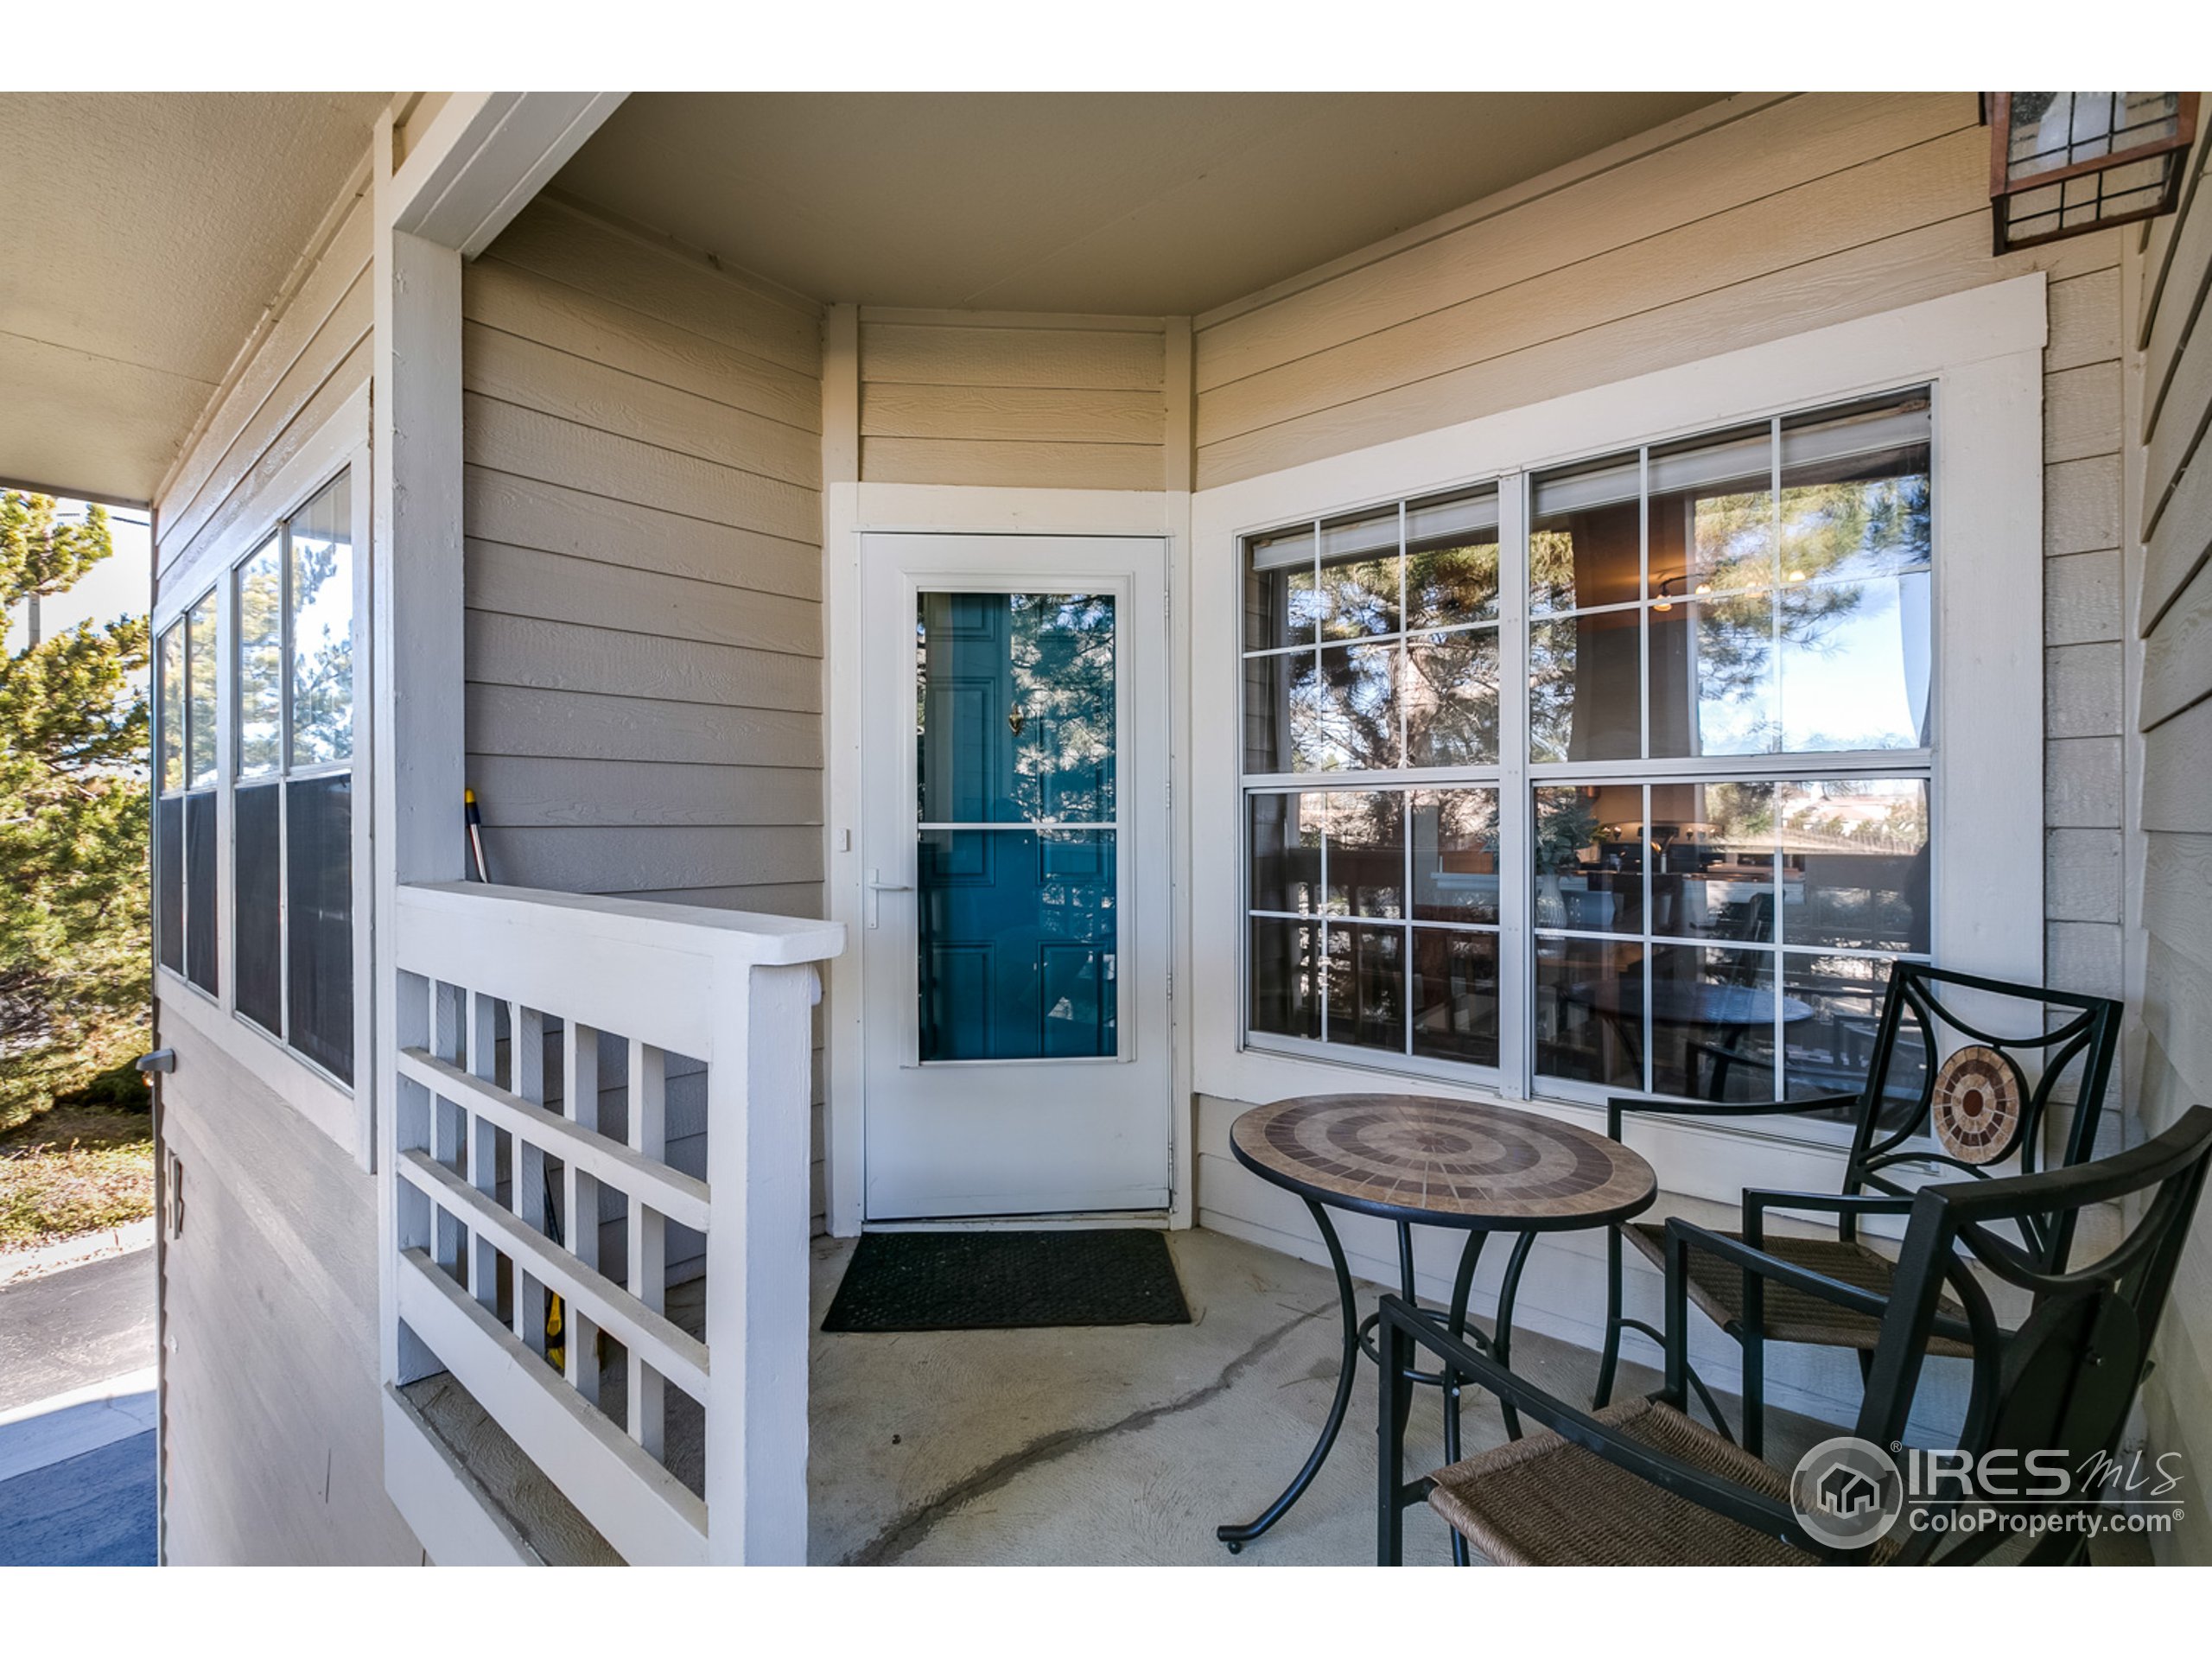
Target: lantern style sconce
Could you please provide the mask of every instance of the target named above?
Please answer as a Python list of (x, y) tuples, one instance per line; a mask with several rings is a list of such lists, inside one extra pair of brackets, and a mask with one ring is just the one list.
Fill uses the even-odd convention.
[(2175, 208), (2196, 128), (2199, 95), (2195, 92), (2018, 92), (1985, 93), (1985, 114), (1993, 133), (1992, 188), (1994, 254), (2160, 215)]

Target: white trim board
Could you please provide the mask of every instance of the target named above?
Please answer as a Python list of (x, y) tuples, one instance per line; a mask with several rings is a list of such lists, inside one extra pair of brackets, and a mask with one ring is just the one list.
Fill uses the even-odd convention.
[[(1497, 478), (1513, 488), (1534, 468), (1902, 386), (1933, 385), (1936, 465), (1936, 766), (1931, 804), (1936, 829), (1936, 950), (1944, 965), (2032, 982), (2043, 972), (2042, 348), (2047, 334), (2044, 277), (2040, 272), (1199, 492), (1192, 496), (1191, 638), (1207, 642), (1188, 662), (1195, 717), (1192, 732), (1190, 976), (1196, 1090), (1235, 1102), (1362, 1085), (1490, 1101), (1520, 1093), (1517, 1075), (1496, 1086), (1363, 1068), (1353, 1084), (1344, 1065), (1242, 1049), (1241, 943), (1240, 535)], [(1660, 1151), (1672, 1189), (1719, 1198), (1766, 1177), (1783, 1148), (1772, 1133), (1707, 1130), (1676, 1159)], [(1546, 1109), (1577, 1122), (1602, 1122), (1599, 1108), (1548, 1102)], [(1743, 1157), (1713, 1158), (1713, 1133), (1742, 1140)], [(1660, 1126), (1653, 1139), (1671, 1146), (1677, 1126)]]
[(826, 482), (823, 493), (824, 646), (823, 677), (825, 760), (824, 901), (828, 919), (845, 924), (854, 946), (828, 964), (823, 1037), (827, 1072), (824, 1145), (824, 1225), (834, 1236), (857, 1236), (864, 1212), (864, 1129), (861, 1027), (862, 921), (861, 708), (857, 676), (841, 687), (831, 664), (861, 660), (861, 542), (864, 535), (903, 532), (1154, 537), (1166, 542), (1170, 636), (1170, 948), (1178, 989), (1171, 1006), (1173, 1176), (1167, 1225), (1183, 1229), (1195, 1223), (1195, 1119), (1188, 999), (1188, 830), (1181, 804), (1189, 798), (1189, 501), (1182, 493)]

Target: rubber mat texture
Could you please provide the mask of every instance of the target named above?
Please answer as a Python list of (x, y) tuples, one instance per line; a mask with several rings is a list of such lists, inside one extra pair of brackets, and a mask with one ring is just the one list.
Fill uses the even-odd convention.
[(861, 1238), (821, 1328), (828, 1333), (1187, 1324), (1192, 1321), (1164, 1234), (1155, 1230), (874, 1233)]

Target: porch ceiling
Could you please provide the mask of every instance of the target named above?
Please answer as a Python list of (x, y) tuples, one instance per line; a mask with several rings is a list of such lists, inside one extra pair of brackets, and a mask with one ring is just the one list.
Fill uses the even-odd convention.
[(149, 499), (187, 435), (362, 156), (386, 95), (351, 93), (53, 93), (0, 96), (0, 478), (78, 494), (139, 502)]
[(1469, 93), (1441, 94), (1202, 93), (637, 94), (629, 99), (557, 177), (558, 188), (823, 302), (1148, 315), (1195, 315), (1685, 113), (1722, 93)]

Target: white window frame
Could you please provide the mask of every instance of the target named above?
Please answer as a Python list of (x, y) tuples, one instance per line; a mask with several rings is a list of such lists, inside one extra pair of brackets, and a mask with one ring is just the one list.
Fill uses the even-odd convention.
[[(177, 972), (156, 962), (154, 981), (162, 1017), (186, 1024), (346, 1149), (363, 1171), (373, 1170), (373, 996), (371, 719), (372, 683), (370, 560), (372, 491), (368, 391), (365, 385), (304, 440), (280, 469), (219, 510), (219, 531), (202, 536), (159, 573), (153, 638), (213, 588), (217, 594), (217, 901), (219, 995), (212, 998)], [(235, 791), (238, 785), (236, 569), (265, 545), (271, 533), (349, 468), (353, 561), (353, 730), (352, 828), (353, 917), (355, 1084), (348, 1085), (237, 1011), (235, 965)], [(172, 603), (171, 591), (190, 597)]]
[[(1329, 1047), (1325, 1057), (1243, 1043), (1246, 880), (1242, 725), (1243, 536), (1495, 480), (1500, 485), (1501, 588), (1510, 596), (1525, 590), (1526, 480), (1546, 467), (1910, 386), (1930, 386), (1936, 474), (1931, 832), (1934, 846), (1932, 938), (1941, 966), (2033, 982), (2043, 975), (2042, 350), (2046, 331), (2045, 280), (2039, 272), (1198, 493), (1192, 499), (1193, 639), (1210, 642), (1192, 663), (1194, 1082), (1198, 1092), (1244, 1102), (1357, 1088), (1523, 1101), (1529, 1076), (1526, 703), (1514, 696), (1501, 708), (1501, 1067), (1493, 1082), (1459, 1068)], [(1747, 1183), (1831, 1180), (1843, 1156), (1839, 1126), (1773, 1118), (1736, 1126), (1680, 1122), (1653, 1126), (1652, 1151), (1669, 1190), (1729, 1200)], [(1583, 770), (1618, 778), (1772, 769), (1769, 756), (1546, 769), (1565, 782)], [(1526, 683), (1526, 606), (1513, 605), (1502, 637), (1501, 685)], [(1796, 776), (1879, 771), (1880, 757), (1808, 757)], [(1602, 1123), (1600, 1107), (1547, 1096), (1535, 1108), (1570, 1120)]]

